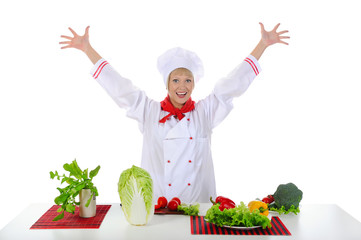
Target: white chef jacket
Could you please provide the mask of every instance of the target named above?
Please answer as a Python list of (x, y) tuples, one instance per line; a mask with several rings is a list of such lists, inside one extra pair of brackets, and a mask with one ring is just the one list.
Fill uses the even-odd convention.
[(169, 200), (174, 197), (179, 197), (182, 202), (190, 203), (197, 202), (209, 202), (210, 196), (216, 198), (216, 188), (213, 163), (211, 151), (211, 139), (212, 129), (220, 123), (229, 113), (233, 107), (232, 100), (244, 93), (261, 70), (258, 61), (251, 54), (226, 77), (218, 81), (213, 91), (209, 96), (195, 104), (194, 110), (187, 112), (182, 120), (172, 117), (164, 123), (158, 122), (169, 113), (162, 110), (160, 102), (155, 101), (147, 97), (145, 93), (133, 85), (131, 81), (118, 74), (106, 60), (101, 59), (92, 67), (91, 74), (121, 108), (127, 109), (127, 116), (138, 121), (140, 130), (143, 135), (143, 145), (141, 167), (149, 172), (153, 180), (153, 190), (155, 202), (160, 196), (164, 196)]

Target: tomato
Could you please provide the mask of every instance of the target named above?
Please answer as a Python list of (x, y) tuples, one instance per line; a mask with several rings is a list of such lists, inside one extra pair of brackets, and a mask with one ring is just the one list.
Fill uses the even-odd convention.
[(262, 203), (263, 202), (267, 204), (270, 204), (272, 202), (270, 198), (268, 197), (266, 197), (262, 199)]
[(178, 203), (175, 199), (171, 199), (173, 200), (169, 201), (167, 208), (170, 210), (174, 211), (177, 210), (179, 204)]
[(168, 202), (166, 198), (163, 196), (161, 197), (159, 197), (158, 200), (158, 204), (160, 208), (165, 208), (166, 207)]
[(273, 195), (269, 195), (267, 196), (271, 201), (272, 203), (274, 200), (274, 199)]
[(175, 197), (170, 200), (175, 200), (178, 204), (179, 206), (181, 203), (181, 202), (179, 198)]

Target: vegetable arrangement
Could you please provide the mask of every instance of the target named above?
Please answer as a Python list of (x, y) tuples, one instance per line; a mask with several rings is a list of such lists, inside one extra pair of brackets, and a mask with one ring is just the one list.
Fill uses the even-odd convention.
[(200, 204), (198, 203), (192, 204), (194, 205), (189, 204), (181, 203), (180, 199), (176, 197), (172, 198), (168, 203), (167, 200), (164, 196), (158, 198), (157, 205), (155, 205), (155, 210), (162, 208), (166, 208), (170, 210), (171, 211), (181, 211), (186, 215), (194, 216), (198, 216)]
[(299, 206), (300, 200), (301, 202), (303, 195), (303, 193), (295, 184), (291, 183), (287, 183), (289, 184), (280, 184), (277, 189), (275, 193), (264, 198), (261, 200), (265, 203), (268, 204), (269, 210), (279, 212), (277, 213), (283, 214), (287, 214), (292, 212), (297, 215), (300, 211)]
[(65, 211), (74, 214), (76, 205), (80, 205), (80, 202), (75, 202), (75, 197), (79, 194), (80, 190), (85, 189), (90, 189), (92, 193), (85, 206), (88, 207), (93, 197), (98, 195), (97, 189), (92, 182), (92, 180), (98, 173), (100, 169), (99, 165), (93, 170), (88, 174), (88, 168), (82, 171), (78, 165), (75, 159), (72, 163), (63, 165), (64, 170), (68, 171), (69, 175), (68, 177), (64, 174), (60, 176), (57, 171), (54, 172), (50, 171), (50, 178), (52, 179), (57, 178), (57, 180), (61, 180), (61, 184), (65, 182), (69, 184), (64, 188), (57, 188), (61, 194), (53, 201), (58, 205), (62, 206), (57, 210), (60, 214), (55, 217), (52, 221), (56, 221), (62, 219)]
[(299, 208), (299, 204), (302, 199), (303, 192), (293, 183), (286, 184), (280, 184), (274, 194), (263, 198), (262, 201), (258, 200), (249, 202), (248, 207), (242, 201), (239, 205), (235, 205), (231, 199), (220, 196), (214, 201), (210, 197), (210, 201), (214, 204), (211, 208), (207, 210), (205, 218), (208, 222), (215, 224), (220, 227), (225, 226), (236, 226), (247, 227), (260, 226), (264, 229), (268, 227), (271, 228), (270, 220), (267, 216), (269, 215), (269, 211), (275, 211), (286, 214), (292, 212), (296, 214), (300, 212)]
[(251, 211), (242, 201), (239, 205), (234, 206), (236, 207), (230, 208), (224, 208), (222, 211), (220, 207), (221, 203), (216, 203), (210, 208), (207, 211), (205, 218), (209, 222), (215, 224), (220, 227), (225, 226), (242, 226), (247, 227), (260, 226), (264, 229), (268, 227), (271, 228), (270, 220), (267, 216), (261, 215), (259, 209), (255, 208)]
[(145, 170), (139, 167), (133, 165), (132, 167), (122, 172), (119, 179), (118, 185), (118, 189), (119, 195), (122, 205), (122, 209), (127, 220), (130, 224), (135, 225), (145, 225), (152, 217), (154, 213), (153, 196), (153, 182), (151, 177), (149, 173)]

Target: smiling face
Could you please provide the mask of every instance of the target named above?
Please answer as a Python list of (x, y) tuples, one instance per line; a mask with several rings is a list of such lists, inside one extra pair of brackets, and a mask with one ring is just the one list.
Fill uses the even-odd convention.
[(171, 102), (173, 106), (180, 109), (187, 101), (191, 96), (192, 92), (194, 88), (194, 80), (193, 75), (188, 69), (182, 68), (177, 68), (170, 73), (168, 81), (168, 94)]

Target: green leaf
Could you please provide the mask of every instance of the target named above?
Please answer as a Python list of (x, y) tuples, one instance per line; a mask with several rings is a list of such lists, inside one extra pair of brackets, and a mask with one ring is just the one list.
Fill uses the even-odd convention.
[(57, 221), (63, 218), (64, 218), (64, 212), (62, 212), (62, 213), (55, 217), (52, 221)]
[(73, 194), (77, 193), (77, 190), (74, 188), (73, 188), (68, 192), (73, 195)]
[(86, 180), (88, 179), (88, 169), (85, 169), (82, 174), (83, 179)]
[(269, 207), (270, 212), (271, 211), (275, 211), (279, 213), (280, 214), (288, 214), (292, 212), (293, 213), (296, 215), (301, 212), (300, 211), (299, 207), (296, 208), (294, 205), (290, 205), (292, 206), (287, 210), (286, 211), (285, 206), (280, 207), (282, 208), (277, 208), (277, 207), (273, 205)]
[(94, 194), (95, 192), (95, 196), (98, 196), (98, 191), (96, 187), (95, 186), (91, 188), (91, 190)]
[(190, 205), (183, 203), (177, 207), (178, 212), (179, 211), (183, 211), (184, 213), (184, 214), (192, 216), (198, 216), (199, 212), (199, 210), (200, 204), (198, 203), (192, 204), (194, 205)]
[(64, 176), (62, 180), (61, 179), (61, 184), (62, 184), (67, 181), (68, 181), (69, 178)]
[(54, 172), (50, 171), (50, 178), (53, 179), (54, 179), (56, 176), (59, 181), (60, 179), (60, 177), (57, 171)]
[(57, 210), (58, 213), (62, 212), (63, 208), (61, 207), (60, 206)]
[(74, 213), (75, 209), (75, 206), (70, 204), (66, 205), (66, 211), (70, 213)]
[(94, 178), (98, 173), (100, 169), (100, 165), (98, 165), (94, 170), (90, 171), (90, 179)]
[(79, 192), (77, 192), (71, 196), (74, 198), (77, 197), (79, 194)]
[(59, 196), (55, 198), (54, 202), (58, 205), (60, 205), (66, 202), (66, 201), (69, 196), (69, 194), (65, 193), (64, 193)]
[(69, 173), (70, 171), (70, 176), (73, 176), (77, 178), (76, 174), (77, 175), (73, 168), (70, 164), (67, 163), (63, 165), (64, 170), (68, 171)]
[(78, 192), (85, 187), (85, 183), (82, 183), (80, 184), (75, 187), (75, 191)]
[(78, 180), (76, 180), (72, 178), (66, 178), (66, 182), (70, 185), (77, 181)]
[(70, 176), (71, 175), (78, 179), (82, 179), (82, 172), (77, 163), (75, 159), (71, 164), (67, 164), (67, 163), (63, 165), (63, 167), (66, 171), (70, 172)]
[(94, 192), (87, 201), (87, 204), (86, 202), (85, 207), (88, 207), (89, 206), (92, 199), (94, 195)]
[(83, 172), (78, 165), (76, 161), (76, 158), (71, 164), (74, 170), (78, 176), (80, 176), (84, 173)]
[(60, 194), (63, 194), (64, 192), (65, 191), (61, 188), (57, 187), (58, 191), (59, 189)]

